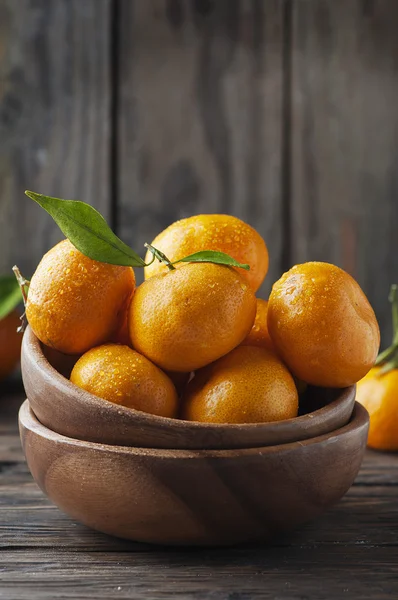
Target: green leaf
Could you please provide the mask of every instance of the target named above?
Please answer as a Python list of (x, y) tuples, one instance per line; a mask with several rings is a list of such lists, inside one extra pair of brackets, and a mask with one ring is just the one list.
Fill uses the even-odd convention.
[(0, 276), (0, 320), (6, 317), (22, 300), (22, 295), (18, 283), (13, 275), (9, 276)]
[(225, 265), (241, 268), (245, 270), (250, 270), (250, 266), (248, 264), (244, 264), (240, 263), (227, 254), (222, 252), (208, 250), (204, 250), (190, 255), (178, 260), (173, 263), (174, 264), (181, 262), (208, 262)]
[(77, 249), (85, 255), (94, 260), (115, 265), (137, 267), (145, 266), (145, 262), (127, 245), (118, 238), (110, 228), (101, 214), (91, 206), (80, 201), (58, 199), (29, 191), (25, 191), (25, 194), (36, 202), (49, 213), (64, 234)]

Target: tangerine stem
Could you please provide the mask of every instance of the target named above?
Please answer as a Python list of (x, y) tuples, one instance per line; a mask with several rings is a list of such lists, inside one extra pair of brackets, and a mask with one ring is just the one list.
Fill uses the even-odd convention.
[(386, 363), (391, 357), (393, 357), (397, 349), (396, 345), (392, 345), (385, 350), (379, 354), (376, 360), (376, 366)]
[(389, 296), (389, 300), (392, 305), (392, 314), (393, 336), (393, 344), (398, 345), (398, 288), (397, 284), (392, 284)]
[(26, 306), (27, 299), (27, 295), (29, 288), (30, 282), (23, 277), (18, 267), (15, 265), (12, 269), (19, 285), (20, 287), (23, 298), (24, 305)]
[[(19, 285), (22, 294), (24, 306), (26, 308), (27, 299), (30, 282), (23, 277), (18, 267), (15, 264), (12, 269)], [(25, 311), (20, 318), (21, 324), (19, 328), (18, 326), (17, 333), (24, 333), (28, 323), (27, 320)]]
[(150, 261), (151, 262), (145, 263), (145, 267), (147, 267), (151, 265), (152, 265), (152, 263), (156, 260), (156, 256), (153, 254), (152, 253), (152, 257)]
[[(159, 250), (151, 245), (152, 244), (145, 243), (144, 246), (153, 254), (154, 258), (156, 258), (162, 263), (166, 264), (170, 271), (171, 270), (175, 270), (175, 268), (171, 262), (167, 257), (165, 254), (164, 254)], [(153, 260), (152, 262), (148, 264), (152, 264)]]
[(381, 375), (391, 370), (398, 368), (398, 284), (393, 284), (390, 289), (389, 300), (392, 305), (392, 313), (393, 335), (392, 344), (385, 350), (378, 355), (375, 363), (377, 366), (382, 365), (380, 372)]

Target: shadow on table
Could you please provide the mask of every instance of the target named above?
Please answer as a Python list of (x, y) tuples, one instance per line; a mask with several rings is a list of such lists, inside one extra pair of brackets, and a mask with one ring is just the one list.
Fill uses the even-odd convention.
[[(315, 568), (317, 564), (324, 570), (324, 560), (341, 563), (342, 554), (347, 555), (347, 565), (361, 559), (366, 566), (366, 555), (371, 560), (376, 557), (380, 549), (384, 552), (387, 544), (398, 547), (398, 533), (395, 528), (390, 531), (387, 540), (385, 526), (381, 534), (380, 522), (384, 513), (395, 514), (398, 521), (398, 504), (393, 494), (380, 497), (378, 501), (362, 500), (353, 487), (345, 498), (329, 512), (296, 531), (273, 539), (267, 544), (245, 545), (233, 547), (169, 547), (138, 543), (114, 538), (93, 532), (88, 533), (95, 537), (105, 551), (117, 552), (120, 559), (125, 565), (135, 562), (135, 553), (146, 553), (152, 556), (151, 561), (170, 567), (181, 563), (182, 557), (187, 568), (202, 567), (206, 565), (221, 569), (235, 560), (239, 561), (240, 569), (247, 559), (249, 565), (274, 565), (281, 569), (291, 570), (292, 565), (290, 561), (294, 561), (295, 567), (310, 560)], [(79, 525), (79, 533), (86, 536), (89, 530)]]

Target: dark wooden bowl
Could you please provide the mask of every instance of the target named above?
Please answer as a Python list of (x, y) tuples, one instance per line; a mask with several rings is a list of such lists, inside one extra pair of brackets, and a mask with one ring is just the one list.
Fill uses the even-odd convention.
[(359, 470), (365, 449), (368, 429), (368, 413), (357, 403), (350, 423), (340, 429), (326, 435), (309, 440), (271, 447), (217, 451), (145, 449), (97, 444), (64, 437), (44, 427), (36, 418), (27, 400), (20, 410), (20, 433), (27, 461), (34, 478), (46, 495), (62, 510), (76, 520), (105, 533), (129, 539), (153, 543), (176, 545), (223, 545), (266, 540), (276, 533), (288, 530), (318, 515), (340, 499), (352, 484)]
[(355, 400), (355, 386), (339, 390), (312, 388), (302, 402), (301, 410), (308, 413), (296, 418), (273, 423), (233, 425), (206, 424), (159, 417), (113, 404), (97, 397), (75, 386), (67, 378), (77, 358), (63, 355), (43, 347), (29, 327), (24, 336), (22, 347), (22, 374), (27, 397), (35, 414), (42, 424), (60, 434), (77, 439), (113, 445), (158, 448), (185, 449), (223, 449), (259, 447), (293, 442), (308, 439), (328, 433), (346, 424), (351, 416)]

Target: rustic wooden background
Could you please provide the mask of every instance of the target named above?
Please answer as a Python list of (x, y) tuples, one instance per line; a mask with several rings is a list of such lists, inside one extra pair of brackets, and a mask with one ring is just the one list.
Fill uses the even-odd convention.
[(391, 281), (398, 281), (398, 0), (0, 0), (0, 273), (17, 263), (29, 277), (43, 253), (61, 237), (51, 219), (22, 194), (26, 188), (51, 195), (88, 201), (103, 212), (123, 239), (142, 252), (142, 244), (175, 219), (199, 212), (231, 212), (257, 226), (270, 248), (271, 269), (262, 293), (267, 295), (271, 284), (291, 264), (311, 259), (336, 262), (359, 279), (376, 310), (386, 344), (391, 331), (387, 295)]

